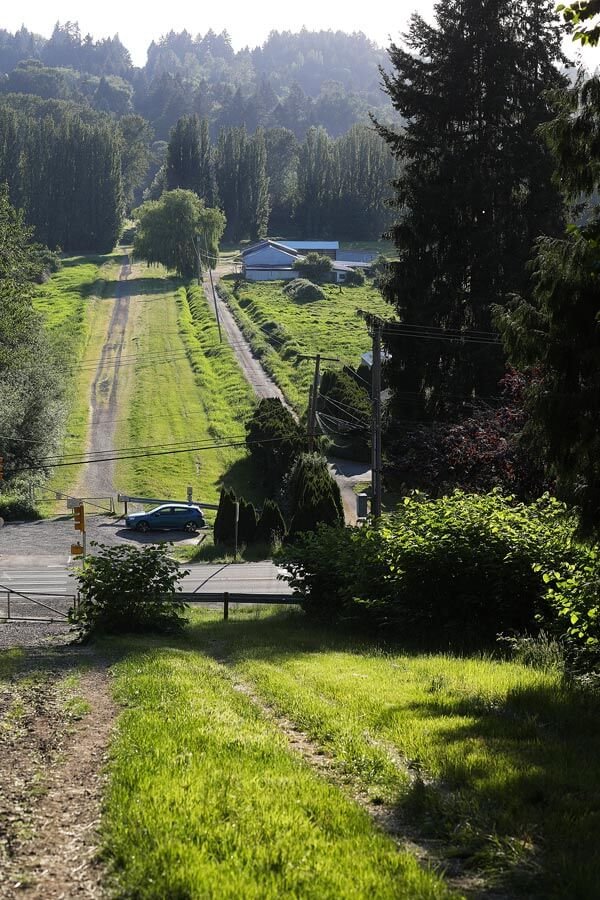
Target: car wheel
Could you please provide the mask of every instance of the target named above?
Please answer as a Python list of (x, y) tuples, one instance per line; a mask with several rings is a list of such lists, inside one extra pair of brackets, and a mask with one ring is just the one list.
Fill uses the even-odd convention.
[(147, 522), (143, 521), (137, 525), (137, 530), (140, 532), (145, 533), (149, 531), (149, 526)]
[(195, 533), (197, 530), (197, 526), (195, 522), (193, 521), (189, 521), (184, 525), (184, 530), (189, 533)]

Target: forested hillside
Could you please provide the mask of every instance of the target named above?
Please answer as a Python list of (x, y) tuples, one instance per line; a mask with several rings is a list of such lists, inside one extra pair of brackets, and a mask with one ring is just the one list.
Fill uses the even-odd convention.
[(362, 34), (349, 35), (342, 32), (273, 32), (261, 47), (234, 52), (227, 31), (217, 35), (211, 30), (194, 38), (189, 32), (171, 33), (150, 44), (146, 65), (142, 69), (133, 67), (130, 55), (118, 37), (95, 41), (88, 35), (83, 38), (76, 22), (57, 25), (50, 39), (41, 38), (23, 28), (15, 34), (0, 29), (0, 73), (4, 73), (1, 91), (32, 93), (44, 98), (74, 100), (117, 115), (138, 112), (153, 124), (157, 139), (167, 140), (171, 129), (182, 115), (196, 113), (209, 121), (214, 138), (221, 126), (245, 126), (251, 132), (258, 126), (280, 126), (290, 128), (300, 139), (311, 125), (322, 125), (333, 137), (345, 133), (355, 122), (367, 122), (369, 111), (376, 110), (379, 116), (387, 117), (390, 107), (380, 88), (379, 65), (386, 65), (386, 54)]
[(124, 217), (144, 200), (157, 200), (166, 189), (193, 189), (209, 208), (218, 207), (227, 215), (226, 240), (258, 239), (269, 233), (354, 240), (377, 240), (392, 221), (386, 203), (398, 168), (385, 143), (374, 131), (368, 113), (376, 113), (379, 121), (389, 121), (391, 106), (379, 83), (386, 54), (363, 35), (331, 32), (272, 33), (262, 47), (234, 52), (227, 33), (198, 35), (171, 32), (149, 47), (146, 66), (136, 69), (119, 37), (95, 41), (89, 34), (83, 38), (76, 23), (56, 26), (49, 40), (22, 29), (14, 34), (0, 29), (0, 182), (8, 183), (11, 203), (23, 211), (39, 242), (69, 252), (107, 252), (116, 243)]

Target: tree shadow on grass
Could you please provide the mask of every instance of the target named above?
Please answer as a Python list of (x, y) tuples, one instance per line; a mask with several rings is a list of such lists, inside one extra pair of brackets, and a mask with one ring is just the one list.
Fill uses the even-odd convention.
[[(398, 797), (396, 810), (399, 821), (408, 822), (422, 834), (441, 840), (468, 870), (483, 872), (497, 888), (477, 896), (588, 898), (597, 897), (600, 880), (600, 765), (600, 696), (573, 686), (556, 675), (532, 684), (517, 681), (506, 693), (459, 689), (434, 678), (423, 699), (386, 706), (368, 727), (373, 737), (404, 752), (402, 719), (411, 719), (436, 758), (436, 777), (429, 776), (426, 762), (414, 760), (414, 779), (410, 788)], [(379, 649), (378, 642), (312, 624), (300, 612), (288, 609), (265, 618), (259, 609), (231, 612), (229, 622), (194, 621), (185, 633), (191, 646), (230, 666), (256, 659), (276, 667), (306, 654), (335, 652), (368, 653)], [(419, 657), (421, 651), (395, 649), (407, 656)]]
[(116, 299), (125, 296), (145, 296), (153, 298), (160, 295), (163, 296), (171, 294), (180, 287), (180, 283), (174, 280), (147, 277), (149, 278), (138, 277), (140, 278), (107, 281), (103, 293), (103, 299)]
[(219, 479), (213, 485), (218, 490), (223, 485), (233, 488), (236, 496), (241, 497), (253, 503), (258, 507), (262, 507), (264, 501), (274, 487), (269, 477), (269, 472), (260, 471), (252, 457), (249, 454), (233, 463)]

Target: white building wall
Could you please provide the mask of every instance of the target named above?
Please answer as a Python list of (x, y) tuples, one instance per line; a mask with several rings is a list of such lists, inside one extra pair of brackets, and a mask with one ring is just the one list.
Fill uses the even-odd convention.
[(264, 281), (291, 280), (297, 277), (298, 273), (292, 269), (254, 269), (246, 266), (245, 271), (245, 278), (249, 281)]

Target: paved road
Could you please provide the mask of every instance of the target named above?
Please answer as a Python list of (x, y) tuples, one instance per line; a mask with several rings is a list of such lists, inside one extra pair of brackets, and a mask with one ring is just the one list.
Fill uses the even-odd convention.
[[(283, 594), (291, 593), (287, 583), (278, 580), (278, 575), (284, 571), (268, 561), (257, 563), (225, 564), (194, 564), (187, 567), (191, 573), (181, 582), (185, 592), (204, 593), (221, 593), (225, 591), (232, 593)], [(40, 559), (34, 565), (21, 557), (0, 559), (0, 593), (6, 589), (25, 593), (29, 591), (55, 593), (72, 593), (74, 589), (74, 581), (70, 574), (77, 570), (77, 563), (68, 564), (52, 558)]]
[[(56, 557), (58, 562), (66, 563), (69, 559), (71, 543), (76, 543), (81, 535), (74, 530), (72, 514), (55, 518), (23, 523), (7, 523), (0, 530), (0, 569), (4, 558), (18, 556), (26, 557), (31, 555)], [(178, 546), (193, 545), (197, 544), (202, 536), (191, 536), (187, 533), (171, 531), (143, 534), (124, 528), (124, 521), (110, 516), (90, 514), (86, 512), (86, 523), (88, 547), (94, 542), (111, 546), (122, 543), (140, 546), (144, 544), (169, 541)]]

